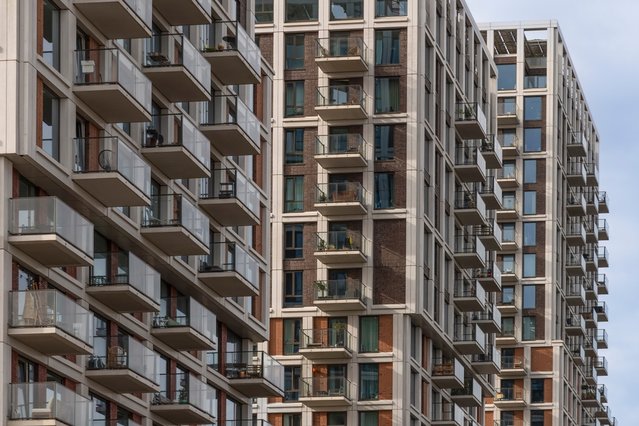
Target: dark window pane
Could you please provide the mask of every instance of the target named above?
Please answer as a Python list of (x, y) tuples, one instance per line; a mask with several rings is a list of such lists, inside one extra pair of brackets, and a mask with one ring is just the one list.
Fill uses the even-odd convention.
[(498, 90), (514, 90), (516, 87), (516, 64), (501, 64), (497, 65), (498, 73)]

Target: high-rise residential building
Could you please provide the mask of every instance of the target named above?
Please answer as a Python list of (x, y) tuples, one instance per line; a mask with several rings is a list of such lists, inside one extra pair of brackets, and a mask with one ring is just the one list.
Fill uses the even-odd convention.
[(502, 247), (496, 213), (502, 207), (502, 194), (496, 179), (502, 166), (501, 149), (496, 133), (496, 66), (464, 1), (406, 0), (257, 0), (256, 5), (256, 39), (264, 57), (274, 69), (273, 93), (272, 306), (268, 352), (285, 366), (284, 398), (273, 397), (259, 407), (273, 426), (328, 425), (464, 425), (484, 423), (483, 397), (494, 396), (494, 376), (499, 370), (499, 353), (493, 343), (502, 323), (495, 302), (501, 287), (496, 251)]
[(1, 287), (0, 410), (3, 425), (139, 425), (210, 424), (242, 426), (263, 423), (253, 410), (253, 397), (283, 396), (284, 368), (258, 347), (268, 336), (270, 300), (270, 179), (272, 72), (254, 41), (253, 0), (5, 0), (0, 3), (0, 138), (0, 265)]
[(603, 296), (609, 293), (605, 270), (609, 262), (608, 252), (602, 242), (608, 240), (608, 225), (603, 215), (609, 211), (607, 194), (599, 189), (600, 138), (564, 39), (556, 21), (516, 24), (488, 24), (482, 27), (482, 32), (496, 62), (498, 73), (497, 121), (503, 156), (503, 169), (497, 180), (502, 189), (503, 210), (497, 214), (502, 236), (501, 272), (502, 289), (498, 305), (501, 316), (501, 332), (495, 340), (501, 355), (501, 371), (497, 380), (495, 397), (486, 400), (486, 424), (512, 425), (585, 425), (616, 424), (607, 405), (606, 387), (598, 380), (607, 375), (607, 362), (601, 351), (609, 346), (605, 326), (608, 319), (608, 308)]

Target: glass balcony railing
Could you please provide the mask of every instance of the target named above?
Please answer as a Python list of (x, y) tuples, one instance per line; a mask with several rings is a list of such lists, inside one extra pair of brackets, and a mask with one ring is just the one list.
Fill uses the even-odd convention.
[(152, 0), (124, 0), (124, 2), (142, 21), (146, 23), (148, 27), (151, 27), (152, 17)]
[(176, 389), (169, 391), (163, 390), (154, 394), (151, 400), (151, 405), (190, 405), (203, 412), (213, 416), (217, 413), (217, 392), (213, 387), (192, 375), (186, 374), (160, 374), (159, 379), (161, 383), (173, 383)]
[(302, 379), (302, 392), (300, 397), (304, 398), (341, 397), (351, 400), (351, 382), (343, 377), (314, 377), (310, 378)]
[(302, 330), (301, 342), (300, 349), (345, 349), (350, 351), (352, 348), (352, 335), (344, 328), (318, 328), (312, 329)]
[(333, 107), (353, 105), (358, 105), (364, 108), (365, 106), (366, 94), (361, 85), (337, 85), (333, 86), (321, 86), (317, 88), (317, 107)]
[(322, 155), (359, 154), (363, 156), (365, 155), (365, 142), (361, 134), (357, 133), (351, 133), (347, 134), (337, 134), (316, 136), (316, 155)]
[(213, 243), (210, 248), (211, 253), (200, 258), (199, 273), (220, 272), (236, 272), (246, 280), (249, 284), (255, 288), (259, 288), (259, 268), (257, 260), (246, 250), (240, 245), (229, 241)]
[(200, 196), (201, 199), (228, 199), (235, 198), (240, 202), (257, 217), (260, 217), (259, 190), (253, 181), (249, 179), (237, 169), (233, 168), (220, 168), (212, 170), (211, 177), (202, 179), (200, 187), (201, 191)]
[(209, 367), (219, 372), (226, 377), (230, 379), (264, 379), (279, 389), (284, 389), (284, 368), (281, 364), (266, 353), (261, 351), (246, 351), (242, 352), (227, 352), (222, 355), (223, 361), (218, 352), (208, 352), (207, 363)]
[(15, 383), (9, 384), (9, 420), (18, 421), (18, 424), (45, 424), (45, 420), (55, 420), (70, 425), (91, 425), (91, 415), (92, 401), (80, 395), (56, 382), (33, 382), (31, 383)]
[(526, 360), (523, 355), (501, 355), (501, 369), (525, 369)]
[(178, 146), (182, 146), (189, 152), (203, 165), (210, 170), (210, 142), (199, 130), (195, 124), (186, 115), (179, 113), (166, 113), (152, 116), (151, 124), (147, 125), (145, 132), (145, 137), (142, 144), (142, 148), (168, 148)]
[(362, 245), (363, 241), (363, 238), (360, 232), (351, 230), (343, 230), (341, 231), (331, 231), (316, 234), (316, 245), (317, 251), (363, 251)]
[(356, 202), (366, 205), (366, 192), (360, 182), (336, 182), (334, 183), (320, 184), (316, 185), (316, 203), (333, 203), (337, 204), (342, 203), (351, 203)]
[(473, 121), (477, 121), (483, 129), (486, 129), (487, 120), (485, 115), (482, 109), (477, 102), (462, 102), (456, 104), (455, 109), (455, 122)]
[(518, 108), (516, 102), (514, 98), (510, 99), (511, 98), (505, 98), (502, 100), (501, 98), (498, 102), (497, 109), (497, 117), (516, 117), (518, 114)]
[(91, 331), (93, 324), (93, 313), (82, 307), (73, 300), (59, 291), (51, 289), (44, 290), (10, 291), (9, 296), (9, 328), (24, 328), (55, 327), (67, 334), (82, 341), (88, 345), (93, 347), (93, 337)]
[(206, 25), (201, 33), (200, 48), (203, 52), (226, 52), (231, 51), (238, 52), (250, 67), (255, 74), (260, 75), (260, 50), (255, 42), (248, 34), (242, 25), (237, 21), (214, 21), (212, 24)]
[(485, 162), (484, 157), (480, 154), (480, 150), (476, 145), (472, 144), (457, 144), (455, 151), (455, 166), (471, 166), (475, 165), (479, 166), (483, 169), (485, 169)]
[(237, 125), (246, 135), (251, 140), (254, 145), (259, 146), (260, 130), (260, 126), (259, 121), (255, 115), (238, 95), (214, 95), (210, 102), (204, 102), (201, 109), (200, 122), (201, 126), (222, 125)]
[(162, 298), (160, 304), (160, 312), (154, 315), (152, 323), (153, 328), (157, 328), (166, 329), (178, 327), (189, 327), (213, 342), (217, 341), (216, 315), (214, 314), (194, 299), (186, 296), (180, 296), (182, 297)]
[(362, 38), (354, 36), (340, 37), (334, 36), (332, 37), (316, 39), (316, 58), (331, 58), (360, 57), (362, 61), (366, 62), (367, 58), (366, 57), (367, 47)]
[(158, 383), (158, 372), (159, 356), (140, 342), (127, 335), (123, 335), (109, 336), (105, 334), (107, 330), (98, 330), (98, 334), (94, 336), (94, 350), (93, 354), (89, 356), (86, 366), (87, 370), (113, 370), (128, 369), (153, 382)]
[(142, 220), (142, 228), (166, 227), (181, 226), (190, 233), (198, 240), (205, 245), (209, 246), (209, 221), (205, 214), (200, 211), (201, 210), (183, 196), (179, 194), (163, 194), (151, 196), (151, 207), (145, 208)]
[(88, 285), (92, 287), (98, 287), (120, 285), (130, 285), (155, 302), (159, 302), (160, 292), (160, 273), (131, 252), (122, 251), (120, 252), (107, 252), (95, 253), (94, 258), (94, 265), (116, 265), (116, 268), (99, 268), (100, 270), (95, 266), (91, 270)]
[(445, 424), (463, 424), (464, 416), (464, 412), (462, 408), (456, 404), (449, 402), (443, 402), (441, 403), (433, 403), (432, 408), (432, 421), (437, 422), (441, 422)]
[(524, 393), (522, 389), (510, 388), (498, 388), (494, 390), (496, 391), (494, 400), (495, 402), (508, 401), (519, 401), (524, 400)]
[(358, 279), (347, 278), (345, 279), (338, 279), (318, 281), (315, 282), (315, 290), (314, 295), (315, 301), (323, 301), (346, 300), (358, 299), (363, 302), (363, 283)]
[(546, 88), (547, 84), (547, 75), (530, 75), (528, 76), (524, 76), (524, 89), (529, 89)]

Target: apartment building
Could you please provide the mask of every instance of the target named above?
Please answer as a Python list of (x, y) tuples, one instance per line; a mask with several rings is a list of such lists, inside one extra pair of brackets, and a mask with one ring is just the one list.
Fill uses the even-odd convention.
[(244, 425), (267, 424), (253, 409), (252, 398), (283, 395), (284, 368), (257, 347), (268, 338), (270, 299), (270, 179), (272, 69), (262, 58), (255, 42), (252, 1), (210, 0), (6, 0), (0, 6), (0, 193), (4, 207), (0, 212), (1, 338), (0, 423), (12, 425)]
[(495, 396), (486, 398), (486, 424), (513, 425), (584, 425), (617, 424), (608, 407), (606, 387), (600, 380), (607, 375), (607, 360), (601, 351), (609, 346), (605, 326), (608, 319), (608, 308), (605, 301), (609, 286), (605, 271), (610, 261), (604, 242), (608, 240), (608, 225), (603, 215), (609, 212), (607, 193), (599, 190), (599, 167), (600, 139), (563, 36), (556, 22), (547, 21), (518, 24), (486, 24), (481, 30), (498, 67), (498, 95), (497, 108), (498, 138), (502, 143), (503, 167), (497, 179), (502, 189), (503, 210), (497, 214), (502, 236), (501, 270), (502, 286), (498, 307), (501, 314), (501, 332), (495, 341), (501, 356), (501, 371), (497, 380)]
[(496, 221), (503, 204), (497, 179), (502, 167), (502, 151), (496, 132), (496, 66), (464, 1), (420, 0), (258, 0), (255, 4), (257, 44), (274, 71), (273, 91), (272, 306), (268, 352), (285, 367), (284, 395), (259, 403), (273, 426), (326, 425), (464, 425), (485, 423), (484, 397), (494, 397), (494, 376), (499, 370), (499, 354), (493, 342), (501, 326), (500, 312), (495, 305), (501, 286), (497, 254), (502, 238)]

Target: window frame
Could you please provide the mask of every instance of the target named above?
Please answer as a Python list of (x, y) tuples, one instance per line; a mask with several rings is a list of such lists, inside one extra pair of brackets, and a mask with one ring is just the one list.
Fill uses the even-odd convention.
[[(305, 115), (305, 109), (304, 105), (305, 95), (305, 89), (304, 80), (290, 80), (285, 82), (285, 118), (303, 116)], [(300, 91), (301, 93), (301, 99), (300, 99)], [(301, 100), (301, 105), (299, 102)]]
[(305, 128), (284, 128), (284, 164), (289, 165), (298, 165), (304, 163), (304, 140)]
[(305, 211), (304, 206), (304, 197), (305, 193), (304, 188), (304, 179), (305, 175), (290, 175), (284, 177), (284, 213), (297, 213)]
[[(289, 271), (284, 271), (283, 302), (283, 307), (286, 308), (302, 306), (303, 304), (303, 270), (293, 270)], [(286, 301), (292, 299), (292, 301)]]
[[(285, 50), (284, 51), (285, 70), (303, 70), (305, 67), (305, 33), (286, 33), (284, 39)], [(289, 56), (289, 53), (296, 53), (293, 56)], [(301, 54), (301, 56), (294, 56)], [(301, 45), (299, 44), (301, 39)]]
[[(304, 250), (303, 246), (304, 238), (304, 224), (284, 224), (284, 230), (285, 236), (284, 241), (285, 245), (284, 250), (284, 259), (302, 259), (304, 256)], [(291, 243), (294, 245), (288, 246), (289, 236)], [(296, 243), (301, 241), (301, 245), (299, 247)]]
[[(317, 21), (319, 12), (318, 0), (296, 0), (297, 4), (292, 4), (287, 0), (285, 1), (285, 22), (310, 22)], [(299, 18), (303, 12), (307, 15), (307, 19)]]
[(379, 400), (379, 363), (359, 363), (359, 401), (368, 401)]
[(401, 62), (401, 30), (392, 28), (386, 29), (375, 29), (375, 48), (374, 52), (375, 58), (375, 66), (392, 65), (399, 65)]
[[(375, 85), (374, 114), (392, 114), (401, 112), (401, 97), (402, 93), (401, 88), (401, 76), (385, 76), (383, 77), (375, 77), (374, 83)], [(381, 96), (383, 91), (387, 96)]]

